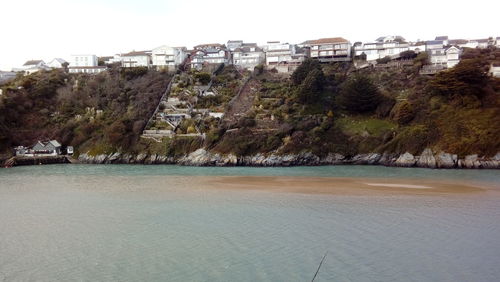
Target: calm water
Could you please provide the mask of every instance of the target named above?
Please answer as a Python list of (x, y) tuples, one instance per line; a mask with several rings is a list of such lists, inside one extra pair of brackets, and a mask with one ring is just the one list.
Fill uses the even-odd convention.
[[(276, 168), (203, 168), (170, 166), (94, 165), (53, 165), (0, 169), (0, 281), (310, 281), (323, 255), (328, 251), (328, 255), (315, 281), (500, 281), (500, 172), (491, 170), (437, 170), (355, 166)], [(402, 195), (358, 196), (340, 195), (316, 195), (265, 191), (212, 189), (192, 184), (193, 178), (200, 175), (311, 176), (451, 179), (455, 181), (488, 182), (493, 188), (483, 193), (420, 196)]]

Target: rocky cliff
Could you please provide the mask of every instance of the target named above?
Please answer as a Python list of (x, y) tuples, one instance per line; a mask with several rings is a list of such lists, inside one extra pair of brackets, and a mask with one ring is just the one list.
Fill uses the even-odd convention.
[(381, 154), (377, 153), (363, 154), (352, 156), (346, 156), (339, 154), (329, 154), (325, 157), (320, 157), (309, 152), (304, 152), (297, 154), (280, 155), (274, 154), (258, 154), (250, 156), (238, 156), (231, 154), (224, 155), (208, 151), (204, 149), (199, 149), (189, 154), (178, 158), (152, 154), (154, 155), (141, 154), (135, 155), (116, 153), (105, 155), (100, 155), (92, 156), (88, 154), (80, 154), (79, 159), (80, 163), (99, 164), (176, 164), (190, 166), (303, 166), (352, 164), (355, 165), (378, 165), (404, 167), (445, 168), (475, 168), (496, 169), (500, 169), (500, 152), (491, 158), (480, 157), (477, 155), (469, 155), (460, 160), (457, 155), (441, 152), (434, 152), (430, 149), (425, 149), (420, 155), (415, 156), (407, 152), (400, 155), (387, 153)]

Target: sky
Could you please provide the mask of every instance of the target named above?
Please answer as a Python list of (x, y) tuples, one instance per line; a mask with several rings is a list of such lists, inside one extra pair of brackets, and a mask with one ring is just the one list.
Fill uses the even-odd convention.
[(203, 43), (225, 43), (229, 40), (240, 40), (262, 44), (271, 40), (293, 43), (326, 37), (343, 37), (351, 41), (372, 41), (378, 37), (386, 35), (401, 35), (408, 40), (428, 40), (440, 35), (447, 35), (455, 39), (461, 38), (474, 39), (500, 36), (500, 1), (494, 0), (456, 1), (446, 0), (421, 0), (417, 1), (375, 0), (340, 1), (334, 0), (299, 1), (265, 0), (240, 1), (232, 0), (89, 0), (0, 0), (0, 71), (20, 66), (29, 59), (42, 59), (47, 62), (56, 57), (60, 57), (69, 60), (71, 54), (93, 54), (105, 56), (132, 51), (149, 50), (162, 45), (191, 47)]

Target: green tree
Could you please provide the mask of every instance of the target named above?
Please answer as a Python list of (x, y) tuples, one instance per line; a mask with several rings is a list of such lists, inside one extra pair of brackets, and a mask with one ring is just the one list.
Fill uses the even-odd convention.
[(438, 73), (430, 82), (429, 84), (434, 93), (449, 97), (456, 96), (474, 95), (480, 98), (484, 93), (483, 87), (487, 84), (488, 80), (487, 74), (484, 70), (481, 61), (477, 59), (467, 59), (462, 61), (452, 69)]
[(421, 66), (425, 65), (429, 63), (429, 57), (427, 52), (422, 52), (418, 54), (413, 61), (414, 63), (415, 64)]
[(370, 78), (362, 74), (356, 74), (343, 83), (338, 100), (338, 103), (345, 109), (354, 113), (362, 113), (374, 111), (383, 99), (377, 87), (373, 83)]
[(321, 70), (321, 66), (318, 60), (310, 59), (311, 58), (307, 59), (292, 73), (291, 78), (293, 84), (296, 85), (300, 85), (306, 78), (311, 71), (315, 69), (317, 70)]
[(400, 58), (403, 59), (413, 59), (417, 57), (417, 53), (416, 55), (415, 51), (411, 50), (408, 50), (400, 53)]
[(390, 62), (391, 61), (391, 57), (387, 56), (385, 56), (385, 57), (377, 59), (376, 62), (379, 64), (386, 64)]
[(209, 73), (205, 72), (195, 73), (195, 79), (199, 82), (204, 85), (209, 83), (211, 79), (211, 75)]
[(325, 78), (322, 70), (316, 68), (310, 71), (302, 82), (298, 89), (298, 95), (299, 101), (306, 104), (310, 104), (318, 101), (323, 90), (325, 82)]

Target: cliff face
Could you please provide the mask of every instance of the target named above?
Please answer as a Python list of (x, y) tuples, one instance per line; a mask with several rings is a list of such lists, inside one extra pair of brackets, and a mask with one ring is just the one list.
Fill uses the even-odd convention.
[(491, 158), (481, 158), (476, 155), (470, 155), (460, 159), (455, 155), (442, 152), (434, 153), (429, 149), (425, 149), (420, 156), (415, 156), (407, 152), (401, 155), (384, 153), (384, 154), (373, 153), (365, 154), (361, 154), (350, 157), (339, 154), (329, 154), (324, 157), (320, 157), (310, 152), (305, 152), (297, 154), (288, 154), (284, 155), (270, 154), (258, 154), (250, 156), (238, 157), (232, 154), (222, 154), (210, 152), (204, 149), (199, 149), (191, 153), (177, 158), (154, 154), (151, 155), (145, 154), (134, 155), (117, 153), (92, 156), (85, 154), (80, 155), (78, 159), (81, 163), (97, 164), (176, 164), (190, 166), (306, 166), (329, 165), (378, 165), (404, 167), (441, 168), (445, 169), (452, 168), (465, 168), (470, 169), (474, 168), (495, 169), (500, 169), (500, 152)]
[[(483, 51), (472, 50), (464, 53), (464, 60), (454, 68), (432, 77), (420, 75), (418, 63), (396, 67), (356, 69), (349, 63), (320, 64), (313, 61), (307, 61), (289, 77), (270, 71), (245, 72), (228, 65), (216, 74), (191, 71), (185, 71), (174, 76), (145, 69), (111, 69), (96, 76), (72, 75), (57, 71), (40, 73), (16, 79), (3, 88), (5, 93), (0, 99), (0, 152), (8, 152), (16, 145), (30, 145), (41, 139), (57, 139), (64, 145), (72, 145), (83, 163), (174, 163), (184, 165), (250, 165), (254, 166), (348, 164), (374, 164), (409, 167), (452, 168), (497, 168), (500, 142), (500, 80), (488, 76), (484, 68), (492, 60), (500, 60), (500, 50), (492, 49)], [(178, 124), (168, 124), (160, 115), (148, 122), (156, 106), (163, 114), (188, 113)], [(144, 126), (153, 130), (171, 130), (175, 138), (166, 138), (141, 136)], [(157, 103), (170, 81), (172, 86), (168, 98), (173, 98), (162, 106)], [(199, 89), (207, 87), (205, 78), (211, 78), (210, 91), (213, 95), (201, 95)]]

